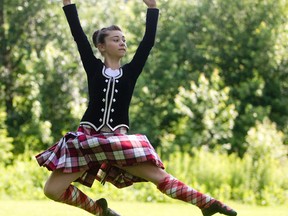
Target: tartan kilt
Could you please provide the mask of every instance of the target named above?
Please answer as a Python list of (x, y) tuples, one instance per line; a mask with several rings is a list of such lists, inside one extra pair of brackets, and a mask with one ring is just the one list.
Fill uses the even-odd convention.
[(56, 143), (52, 146), (40, 154), (36, 155), (36, 159), (39, 165), (45, 167), (51, 171), (58, 169), (62, 169), (64, 173), (69, 173), (85, 171), (83, 175), (78, 179), (76, 180), (86, 186), (91, 187), (95, 179), (102, 183), (109, 182), (119, 188), (121, 188), (129, 186), (136, 182), (143, 182), (145, 180), (132, 175), (118, 167), (125, 166), (132, 166), (140, 163), (149, 161), (156, 166), (164, 169), (163, 163), (145, 135), (139, 134), (129, 135), (124, 133), (114, 132), (105, 133), (95, 131), (93, 128), (80, 125), (76, 132), (69, 132)]

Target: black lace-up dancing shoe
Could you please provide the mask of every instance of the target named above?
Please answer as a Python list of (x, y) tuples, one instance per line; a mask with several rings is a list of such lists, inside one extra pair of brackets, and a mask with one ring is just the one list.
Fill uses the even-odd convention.
[(95, 215), (98, 216), (120, 216), (119, 214), (112, 210), (113, 209), (108, 208), (108, 204), (106, 200), (107, 199), (102, 198), (96, 201), (96, 202), (102, 209), (102, 213), (98, 214)]
[(211, 216), (217, 213), (223, 214), (229, 216), (237, 216), (237, 212), (232, 209), (224, 204), (218, 201), (214, 201), (209, 207), (201, 209), (203, 216)]

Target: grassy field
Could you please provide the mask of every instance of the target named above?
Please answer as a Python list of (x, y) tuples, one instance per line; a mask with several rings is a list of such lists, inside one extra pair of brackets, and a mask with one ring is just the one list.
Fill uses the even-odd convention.
[[(0, 215), (7, 216), (76, 216), (88, 216), (92, 214), (90, 214), (77, 208), (62, 204), (50, 201), (0, 201)], [(198, 208), (187, 204), (177, 203), (170, 204), (148, 203), (131, 202), (127, 203), (123, 202), (110, 202), (110, 206), (112, 207), (124, 216), (175, 216), (200, 216), (202, 215)], [(288, 214), (288, 207), (286, 206), (269, 207), (249, 206), (244, 205), (236, 203), (227, 203), (238, 211), (238, 216), (287, 216)]]

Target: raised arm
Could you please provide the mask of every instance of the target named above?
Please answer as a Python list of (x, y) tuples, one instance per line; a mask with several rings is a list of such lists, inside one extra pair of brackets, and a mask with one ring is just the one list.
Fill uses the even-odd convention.
[(79, 19), (78, 14), (75, 3), (71, 3), (71, 0), (63, 0), (63, 5), (64, 3), (63, 9), (70, 27), (71, 32), (75, 42), (76, 42), (77, 46), (83, 65), (88, 76), (90, 76), (94, 74), (95, 68), (95, 64), (98, 66), (102, 66), (102, 64), (101, 60), (100, 60), (95, 57), (91, 46), (86, 35), (83, 30)]
[(156, 0), (143, 0), (143, 1), (147, 6), (148, 7), (146, 17), (146, 27), (145, 32), (143, 38), (138, 47), (130, 63), (126, 64), (127, 67), (131, 67), (129, 71), (133, 71), (132, 75), (137, 78), (140, 74), (145, 64), (151, 50), (154, 45), (157, 28), (158, 18), (159, 14), (159, 10), (156, 6)]

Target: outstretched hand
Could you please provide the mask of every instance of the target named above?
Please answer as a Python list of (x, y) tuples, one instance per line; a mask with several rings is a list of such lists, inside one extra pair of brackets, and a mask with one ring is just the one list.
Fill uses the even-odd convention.
[(156, 0), (143, 0), (144, 3), (150, 8), (155, 8), (156, 6)]
[(70, 4), (71, 4), (71, 0), (63, 0), (63, 4), (64, 6)]

